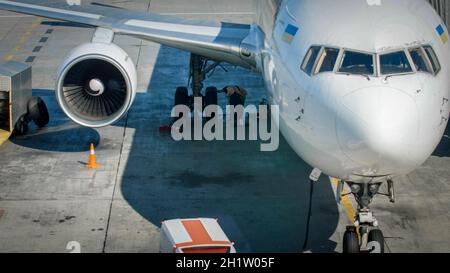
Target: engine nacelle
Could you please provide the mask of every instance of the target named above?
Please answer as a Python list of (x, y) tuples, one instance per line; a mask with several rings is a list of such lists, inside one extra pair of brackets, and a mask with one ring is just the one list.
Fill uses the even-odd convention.
[(137, 87), (137, 75), (134, 63), (127, 53), (115, 44), (95, 43), (87, 43), (77, 47), (71, 51), (64, 61), (58, 72), (56, 87), (56, 94), (57, 100), (64, 113), (75, 122), (83, 126), (90, 127), (101, 127), (109, 125), (119, 120), (129, 109), (134, 99)]

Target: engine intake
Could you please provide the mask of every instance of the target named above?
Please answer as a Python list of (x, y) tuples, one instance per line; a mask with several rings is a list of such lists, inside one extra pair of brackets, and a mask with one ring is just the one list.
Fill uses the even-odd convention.
[(88, 43), (80, 46), (71, 51), (59, 70), (56, 88), (57, 101), (66, 115), (78, 124), (89, 127), (101, 127), (109, 125), (120, 119), (129, 109), (134, 99), (136, 91), (136, 72), (134, 64), (129, 56), (120, 48), (114, 44), (92, 43)]

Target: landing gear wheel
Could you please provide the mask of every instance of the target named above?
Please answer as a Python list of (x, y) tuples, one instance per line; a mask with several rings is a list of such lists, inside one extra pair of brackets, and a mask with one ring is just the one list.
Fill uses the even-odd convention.
[[(190, 98), (188, 94), (188, 89), (185, 87), (178, 87), (176, 90), (174, 102), (174, 106), (177, 106), (184, 105), (188, 107), (190, 107)], [(174, 121), (182, 117), (182, 113), (180, 113), (179, 117), (176, 117), (175, 116)]]
[(207, 106), (214, 105), (218, 105), (218, 91), (216, 87), (207, 87), (205, 93), (205, 109)]
[[(204, 100), (204, 106), (205, 110), (208, 106), (217, 106), (218, 104), (218, 91), (216, 87), (210, 87), (206, 88)], [(215, 113), (212, 113), (211, 117), (208, 119), (216, 117), (215, 116)]]
[(343, 242), (343, 253), (352, 253), (350, 254), (360, 253), (360, 248), (359, 243), (358, 234), (354, 231), (347, 230), (344, 235)]
[(373, 249), (372, 248), (371, 253), (384, 253), (384, 242), (385, 244), (384, 236), (381, 230), (377, 229), (376, 229), (369, 231), (368, 239), (368, 243), (371, 244), (375, 243), (375, 249)]
[(26, 114), (20, 117), (15, 125), (14, 130), (14, 134), (20, 136), (26, 134), (28, 130), (28, 125), (29, 119)]
[(188, 89), (185, 87), (178, 87), (175, 94), (175, 99), (174, 104), (175, 106), (180, 105), (184, 105), (189, 106), (189, 100)]
[(49, 123), (49, 113), (44, 101), (39, 97), (33, 97), (29, 100), (28, 105), (28, 112), (29, 116), (37, 126), (41, 128), (45, 126)]

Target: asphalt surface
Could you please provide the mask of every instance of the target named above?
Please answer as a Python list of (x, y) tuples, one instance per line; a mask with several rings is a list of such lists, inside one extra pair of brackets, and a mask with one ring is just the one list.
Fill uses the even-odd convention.
[[(159, 252), (160, 222), (165, 219), (200, 217), (216, 217), (239, 252), (340, 252), (343, 233), (355, 206), (352, 200), (347, 199), (347, 206), (335, 203), (335, 186), (324, 176), (315, 186), (308, 248), (303, 249), (310, 188), (308, 178), (311, 168), (294, 153), (282, 138), (279, 151), (268, 153), (259, 152), (259, 141), (223, 142), (191, 141), (175, 142), (170, 135), (159, 132), (159, 127), (170, 124), (170, 113), (176, 86), (187, 85), (189, 53), (132, 38), (117, 36), (114, 41), (132, 57), (137, 67), (139, 81), (137, 99), (125, 118), (115, 125), (99, 129), (82, 128), (69, 120), (58, 107), (54, 95), (55, 72), (67, 53), (78, 44), (90, 41), (94, 30), (78, 25), (0, 11), (0, 59), (26, 62), (33, 66), (33, 92), (44, 99), (50, 111), (51, 121), (45, 129), (39, 129), (32, 125), (27, 135), (12, 138), (0, 148), (0, 252), (70, 252), (66, 248), (70, 241), (80, 242), (82, 252)], [(450, 140), (447, 134), (433, 156), (414, 173), (396, 180), (397, 204), (392, 204), (382, 196), (376, 198), (373, 208), (387, 239), (387, 250), (394, 252), (450, 252), (450, 197)], [(187, 6), (182, 0), (150, 0), (111, 3), (128, 9), (147, 10), (189, 18), (250, 23), (253, 18), (252, 1), (191, 0)], [(204, 84), (221, 88), (230, 84), (243, 86), (249, 91), (248, 102), (257, 104), (266, 96), (260, 75), (225, 64), (228, 73), (219, 68)], [(84, 165), (88, 159), (90, 142), (95, 144), (100, 170), (87, 170)], [(224, 106), (225, 97), (219, 100)]]

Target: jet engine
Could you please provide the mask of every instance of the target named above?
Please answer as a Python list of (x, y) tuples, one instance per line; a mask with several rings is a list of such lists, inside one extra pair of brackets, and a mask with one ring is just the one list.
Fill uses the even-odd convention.
[(65, 114), (75, 122), (83, 126), (90, 127), (101, 127), (109, 125), (119, 120), (129, 109), (134, 99), (137, 86), (137, 77), (135, 66), (132, 60), (127, 53), (115, 44), (97, 43), (87, 43), (77, 47), (70, 52), (59, 69), (56, 84), (56, 97), (59, 104)]

